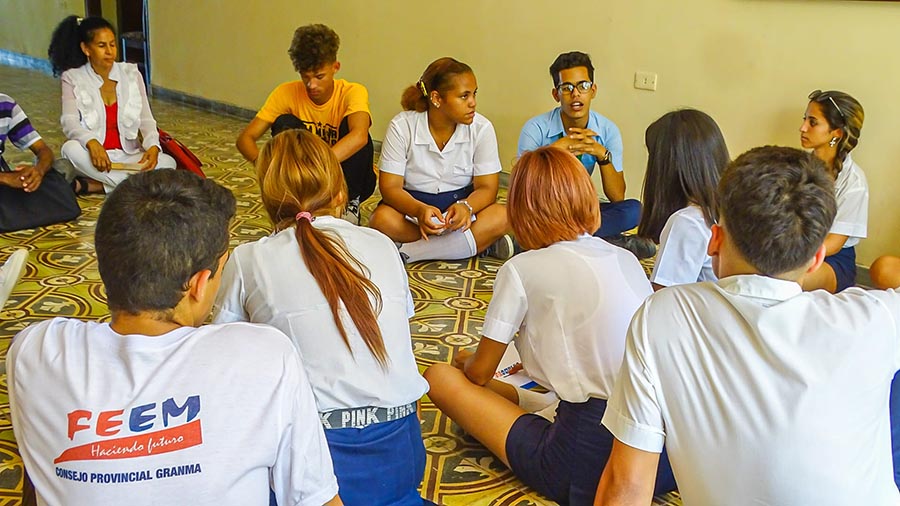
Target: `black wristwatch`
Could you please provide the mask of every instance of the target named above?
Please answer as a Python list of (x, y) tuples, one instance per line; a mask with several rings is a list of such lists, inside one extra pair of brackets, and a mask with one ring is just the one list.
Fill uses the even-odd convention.
[(600, 166), (604, 166), (610, 164), (611, 162), (611, 151), (607, 149), (605, 157), (597, 160), (597, 164)]

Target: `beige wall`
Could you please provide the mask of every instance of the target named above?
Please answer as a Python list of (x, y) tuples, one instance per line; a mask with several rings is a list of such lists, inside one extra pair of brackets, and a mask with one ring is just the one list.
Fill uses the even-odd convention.
[(64, 17), (71, 15), (84, 16), (84, 0), (0, 0), (0, 48), (11, 51), (43, 59), (47, 59), (47, 51), (53, 30)]
[[(760, 144), (799, 145), (797, 131), (809, 91), (818, 88), (847, 90), (861, 101), (868, 113), (855, 159), (866, 170), (871, 190), (869, 237), (859, 249), (859, 261), (866, 264), (885, 251), (900, 254), (900, 199), (896, 198), (895, 170), (900, 169), (900, 144), (894, 130), (900, 116), (900, 104), (895, 91), (900, 75), (896, 51), (900, 44), (900, 3), (885, 2), (782, 0), (630, 0), (564, 3), (533, 0), (462, 0), (453, 3), (400, 0), (373, 2), (366, 0), (315, 1), (271, 0), (264, 10), (244, 0), (196, 0), (168, 10), (165, 0), (150, 0), (155, 84), (256, 110), (276, 83), (295, 78), (286, 51), (294, 27), (311, 22), (329, 23), (342, 37), (342, 77), (364, 83), (369, 88), (374, 122), (372, 136), (381, 139), (388, 120), (398, 111), (399, 94), (437, 56), (452, 55), (474, 66), (480, 84), (479, 110), (495, 123), (505, 167), (513, 161), (519, 129), (526, 119), (553, 106), (546, 68), (558, 52), (575, 49), (587, 50), (595, 60), (600, 93), (593, 107), (618, 123), (625, 140), (625, 165), (630, 196), (639, 196), (646, 155), (642, 133), (650, 122), (668, 110), (689, 105), (704, 110), (717, 119), (728, 140), (733, 155)], [(658, 72), (659, 90), (651, 93), (631, 87), (635, 70)]]

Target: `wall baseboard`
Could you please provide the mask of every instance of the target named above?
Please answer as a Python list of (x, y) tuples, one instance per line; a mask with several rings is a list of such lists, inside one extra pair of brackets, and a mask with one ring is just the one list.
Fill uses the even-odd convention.
[(248, 120), (252, 119), (256, 115), (256, 111), (219, 101), (209, 99), (162, 87), (155, 85), (151, 85), (151, 93), (153, 97), (171, 101), (179, 103), (210, 112)]
[(48, 75), (52, 75), (52, 67), (49, 60), (35, 57), (3, 49), (0, 49), (0, 64), (13, 67), (37, 70)]

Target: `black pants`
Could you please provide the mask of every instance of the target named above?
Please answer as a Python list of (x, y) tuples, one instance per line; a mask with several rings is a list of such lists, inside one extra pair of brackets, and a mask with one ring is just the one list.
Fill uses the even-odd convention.
[[(373, 168), (374, 154), (374, 147), (372, 139), (369, 134), (367, 144), (350, 157), (341, 163), (342, 168), (348, 188), (348, 201), (358, 198), (361, 203), (374, 193), (376, 178)], [(289, 114), (285, 114), (278, 117), (271, 126), (271, 132), (273, 136), (287, 129), (301, 128), (313, 131), (310, 126), (295, 116)], [(349, 129), (347, 117), (345, 117), (339, 127), (338, 140), (349, 134)]]

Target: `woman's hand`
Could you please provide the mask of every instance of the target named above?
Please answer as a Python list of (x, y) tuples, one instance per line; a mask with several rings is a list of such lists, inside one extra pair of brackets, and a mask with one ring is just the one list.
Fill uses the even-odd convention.
[(445, 218), (448, 228), (453, 231), (465, 231), (471, 226), (472, 218), (471, 208), (463, 202), (456, 202), (448, 208)]
[(473, 351), (466, 349), (460, 349), (453, 358), (453, 366), (461, 370), (464, 370), (465, 364), (470, 357), (474, 355)]
[(446, 229), (446, 223), (440, 210), (435, 207), (423, 204), (420, 209), (416, 217), (422, 238), (427, 240), (429, 235), (439, 235)]
[(153, 146), (145, 152), (139, 161), (142, 166), (141, 169), (142, 171), (153, 170), (156, 166), (158, 162), (159, 150), (158, 146)]
[(102, 172), (109, 172), (111, 168), (111, 163), (106, 150), (105, 150), (100, 142), (95, 139), (93, 139), (87, 143), (87, 148), (90, 154), (91, 162), (96, 169)]

